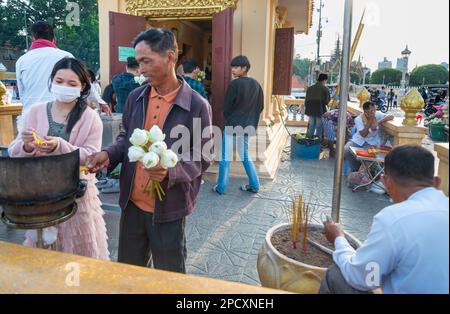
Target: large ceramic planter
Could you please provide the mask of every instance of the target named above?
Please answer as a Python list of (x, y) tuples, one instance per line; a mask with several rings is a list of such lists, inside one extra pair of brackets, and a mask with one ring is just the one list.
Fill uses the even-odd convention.
[[(291, 229), (291, 224), (282, 224), (274, 227), (267, 232), (265, 241), (258, 255), (257, 264), (257, 268), (261, 284), (264, 287), (284, 290), (296, 293), (311, 294), (315, 294), (319, 292), (321, 282), (327, 269), (306, 264), (296, 261), (282, 254), (273, 246), (271, 241), (273, 234), (283, 230)], [(347, 233), (346, 236), (358, 246), (362, 244), (353, 236)], [(317, 225), (310, 226), (323, 229), (323, 226)]]

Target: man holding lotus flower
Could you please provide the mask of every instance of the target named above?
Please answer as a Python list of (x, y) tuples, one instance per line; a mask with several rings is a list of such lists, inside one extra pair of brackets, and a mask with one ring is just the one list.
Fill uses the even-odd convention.
[[(141, 73), (146, 79), (147, 83), (133, 91), (128, 98), (123, 116), (123, 124), (124, 128), (113, 145), (98, 153), (91, 156), (89, 166), (91, 172), (96, 172), (105, 167), (113, 170), (117, 164), (122, 163), (120, 182), (121, 187), (119, 204), (122, 209), (120, 228), (118, 261), (139, 266), (149, 266), (150, 256), (155, 268), (169, 271), (185, 273), (186, 248), (185, 219), (194, 209), (203, 174), (210, 165), (211, 156), (202, 154), (205, 145), (211, 141), (211, 108), (208, 102), (181, 78), (176, 76), (175, 70), (178, 54), (178, 49), (175, 37), (168, 29), (150, 29), (138, 35), (134, 43), (135, 50)], [(177, 155), (169, 149), (179, 138), (170, 137), (172, 130), (177, 130), (180, 126), (188, 131), (189, 151), (177, 151), (183, 158), (178, 159)], [(194, 128), (199, 126), (203, 132), (200, 147), (194, 146)]]

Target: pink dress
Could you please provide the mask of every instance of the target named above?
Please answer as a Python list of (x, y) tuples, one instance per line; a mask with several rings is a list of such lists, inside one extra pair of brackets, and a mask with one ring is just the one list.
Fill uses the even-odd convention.
[[(59, 251), (67, 253), (105, 260), (109, 260), (109, 256), (106, 225), (103, 217), (104, 213), (101, 207), (101, 203), (98, 196), (99, 192), (95, 185), (96, 179), (94, 174), (85, 175), (81, 173), (80, 178), (88, 180), (88, 185), (86, 193), (83, 197), (77, 200), (78, 210), (76, 214), (69, 220), (57, 226), (58, 231), (57, 246)], [(87, 157), (93, 153), (100, 151), (101, 146), (103, 126), (100, 118), (96, 112), (88, 107), (73, 128), (68, 142), (60, 137), (58, 146), (52, 155), (58, 155), (67, 153), (79, 149), (80, 151), (80, 165), (86, 165)], [(49, 125), (47, 115), (47, 106), (45, 103), (32, 106), (25, 118), (24, 125), (24, 129), (30, 128), (34, 128), (41, 137), (47, 135), (49, 129)], [(23, 148), (23, 142), (20, 135), (10, 144), (8, 152), (11, 157), (27, 157), (38, 156), (36, 151), (29, 153), (25, 152)], [(27, 237), (23, 245), (30, 246), (34, 246), (35, 244), (32, 238)]]

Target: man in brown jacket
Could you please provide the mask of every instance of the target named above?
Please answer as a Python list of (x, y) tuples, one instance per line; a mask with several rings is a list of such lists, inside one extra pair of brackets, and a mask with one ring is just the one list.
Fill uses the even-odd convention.
[[(200, 148), (191, 144), (201, 139), (194, 138), (194, 128), (199, 127), (211, 131), (211, 108), (208, 102), (190, 87), (181, 77), (177, 77), (175, 73), (178, 51), (175, 37), (169, 30), (159, 29), (151, 29), (142, 33), (135, 39), (134, 46), (141, 73), (147, 79), (147, 83), (132, 92), (128, 98), (123, 116), (124, 131), (118, 136), (116, 143), (97, 154), (91, 156), (89, 165), (93, 173), (105, 167), (112, 169), (122, 162), (120, 181), (120, 199), (119, 204), (122, 209), (119, 242), (119, 262), (142, 266), (147, 266), (151, 255), (154, 268), (175, 272), (185, 273), (186, 248), (185, 225), (185, 217), (193, 211), (201, 184), (202, 176), (209, 166), (211, 159), (209, 154), (203, 154), (203, 147), (212, 140), (211, 132), (203, 132)], [(136, 128), (148, 130), (157, 124), (166, 136), (165, 142), (169, 148), (180, 139), (170, 137), (172, 129), (182, 126), (189, 130), (190, 151), (182, 151), (182, 157), (176, 167), (166, 170), (160, 167), (145, 170), (140, 162), (132, 164), (128, 158), (128, 150), (131, 145), (130, 138)], [(145, 184), (149, 179), (159, 181), (166, 194), (162, 201), (157, 198), (152, 199), (143, 192)]]

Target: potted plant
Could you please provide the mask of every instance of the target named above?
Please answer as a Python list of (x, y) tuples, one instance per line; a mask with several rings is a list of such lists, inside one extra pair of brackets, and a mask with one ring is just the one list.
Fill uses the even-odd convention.
[[(313, 294), (318, 293), (322, 279), (328, 267), (333, 264), (332, 254), (334, 247), (327, 241), (323, 231), (323, 225), (313, 223), (313, 218), (317, 209), (317, 205), (310, 205), (301, 193), (297, 196), (293, 195), (291, 205), (284, 209), (289, 218), (289, 222), (275, 226), (268, 231), (263, 245), (258, 255), (257, 264), (258, 273), (262, 286), (270, 288), (285, 290), (296, 293)], [(362, 244), (353, 236), (346, 233), (347, 238), (353, 247), (357, 248)]]
[(429, 134), (432, 140), (435, 141), (441, 142), (445, 141), (445, 125), (444, 121), (440, 118), (435, 117), (431, 120), (428, 123), (429, 130)]

